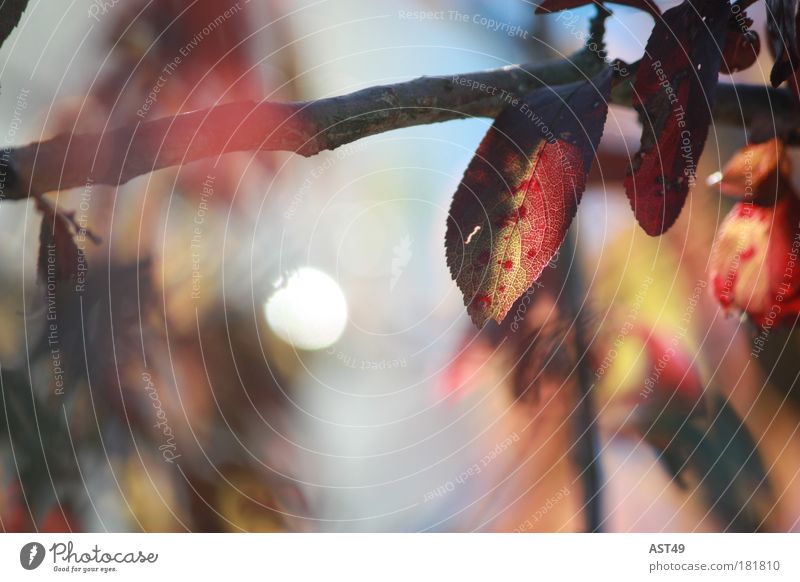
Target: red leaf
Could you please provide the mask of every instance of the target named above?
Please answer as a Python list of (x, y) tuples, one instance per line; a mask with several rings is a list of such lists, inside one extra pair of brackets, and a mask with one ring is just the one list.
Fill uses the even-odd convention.
[(647, 233), (653, 236), (660, 235), (673, 225), (684, 204), (708, 132), (721, 58), (720, 52), (731, 10), (725, 0), (707, 0), (699, 9), (687, 2), (667, 11), (655, 26), (638, 69), (634, 89), (633, 103), (639, 112), (643, 123), (641, 149), (634, 159), (625, 182), (626, 191), (638, 222)]
[(760, 40), (757, 32), (750, 30), (743, 31), (729, 29), (726, 34), (725, 42), (721, 64), (721, 72), (727, 74), (731, 74), (748, 68), (756, 62), (760, 51)]
[(446, 237), (446, 254), (451, 273), (461, 290), (472, 320), (480, 327), (491, 317), (500, 323), (517, 297), (522, 295), (539, 276), (558, 249), (575, 214), (605, 121), (613, 72), (608, 69), (590, 81), (536, 90), (517, 103), (512, 103), (500, 114), (482, 141), (454, 196), (448, 221)]
[[(538, 14), (544, 14), (567, 10), (590, 4), (601, 6), (606, 3), (595, 0), (542, 0), (535, 12)], [(610, 3), (625, 5), (645, 11), (652, 15), (657, 20), (661, 13), (657, 5), (651, 0), (610, 0)]]
[(78, 274), (79, 263), (86, 261), (83, 251), (77, 247), (74, 241), (69, 222), (64, 216), (56, 212), (44, 211), (40, 232), (40, 241), (38, 261), (38, 275), (39, 281), (46, 284), (75, 279)]

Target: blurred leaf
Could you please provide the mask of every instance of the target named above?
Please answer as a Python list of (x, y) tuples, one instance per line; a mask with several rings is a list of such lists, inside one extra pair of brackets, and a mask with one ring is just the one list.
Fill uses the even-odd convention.
[(800, 312), (800, 269), (796, 268), (798, 249), (796, 241), (800, 233), (800, 202), (792, 193), (783, 197), (773, 206), (758, 206), (745, 202), (737, 203), (720, 226), (714, 244), (709, 270), (713, 294), (724, 309), (736, 313), (745, 313), (758, 325), (769, 329), (783, 321), (793, 321)]
[(710, 180), (710, 185), (719, 184), (722, 194), (738, 200), (748, 200), (757, 204), (768, 205), (774, 204), (778, 197), (791, 188), (791, 177), (792, 171), (791, 162), (782, 140), (775, 138), (763, 143), (746, 145), (733, 155), (720, 173), (714, 175)]

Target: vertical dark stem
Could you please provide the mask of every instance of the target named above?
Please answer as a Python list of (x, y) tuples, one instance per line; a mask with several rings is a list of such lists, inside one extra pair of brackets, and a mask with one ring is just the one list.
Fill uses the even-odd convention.
[(601, 494), (602, 480), (599, 450), (599, 441), (593, 395), (594, 378), (585, 327), (582, 323), (582, 307), (585, 298), (586, 290), (577, 260), (577, 246), (575, 240), (574, 230), (571, 229), (560, 250), (562, 256), (573, 257), (572, 265), (565, 277), (564, 292), (564, 307), (573, 323), (577, 378), (579, 397), (576, 414), (573, 414), (575, 433), (574, 459), (580, 472), (579, 477), (583, 484), (585, 500), (584, 507), (586, 518), (587, 532), (602, 532)]

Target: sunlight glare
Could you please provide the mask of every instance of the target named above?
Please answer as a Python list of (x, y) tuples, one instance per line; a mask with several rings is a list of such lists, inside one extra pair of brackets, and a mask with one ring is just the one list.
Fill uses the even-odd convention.
[(284, 285), (279, 286), (266, 302), (264, 308), (268, 324), (278, 337), (296, 348), (306, 350), (318, 350), (328, 347), (337, 341), (343, 332), (348, 320), (348, 309), (344, 294), (337, 282), (324, 272), (310, 267), (302, 267), (289, 276)]

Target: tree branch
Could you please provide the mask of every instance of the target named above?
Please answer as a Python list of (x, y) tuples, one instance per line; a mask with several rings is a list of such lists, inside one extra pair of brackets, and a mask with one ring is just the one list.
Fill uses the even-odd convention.
[[(563, 84), (591, 77), (605, 65), (595, 56), (583, 50), (572, 58), (537, 66), (514, 66), (462, 75), (426, 77), (392, 85), (367, 88), (347, 95), (300, 103), (238, 102), (123, 127), (100, 134), (65, 135), (5, 151), (2, 166), (10, 165), (12, 176), (0, 190), (0, 198), (21, 199), (36, 193), (79, 187), (89, 183), (117, 185), (152, 171), (236, 151), (288, 151), (308, 156), (389, 130), (468, 117), (494, 117), (504, 108), (509, 94), (520, 95), (542, 86)], [(762, 86), (720, 84), (713, 118), (718, 122), (746, 127), (765, 120), (782, 133), (800, 127), (800, 109), (787, 92)], [(633, 74), (618, 85), (612, 94), (612, 103), (630, 106)]]

